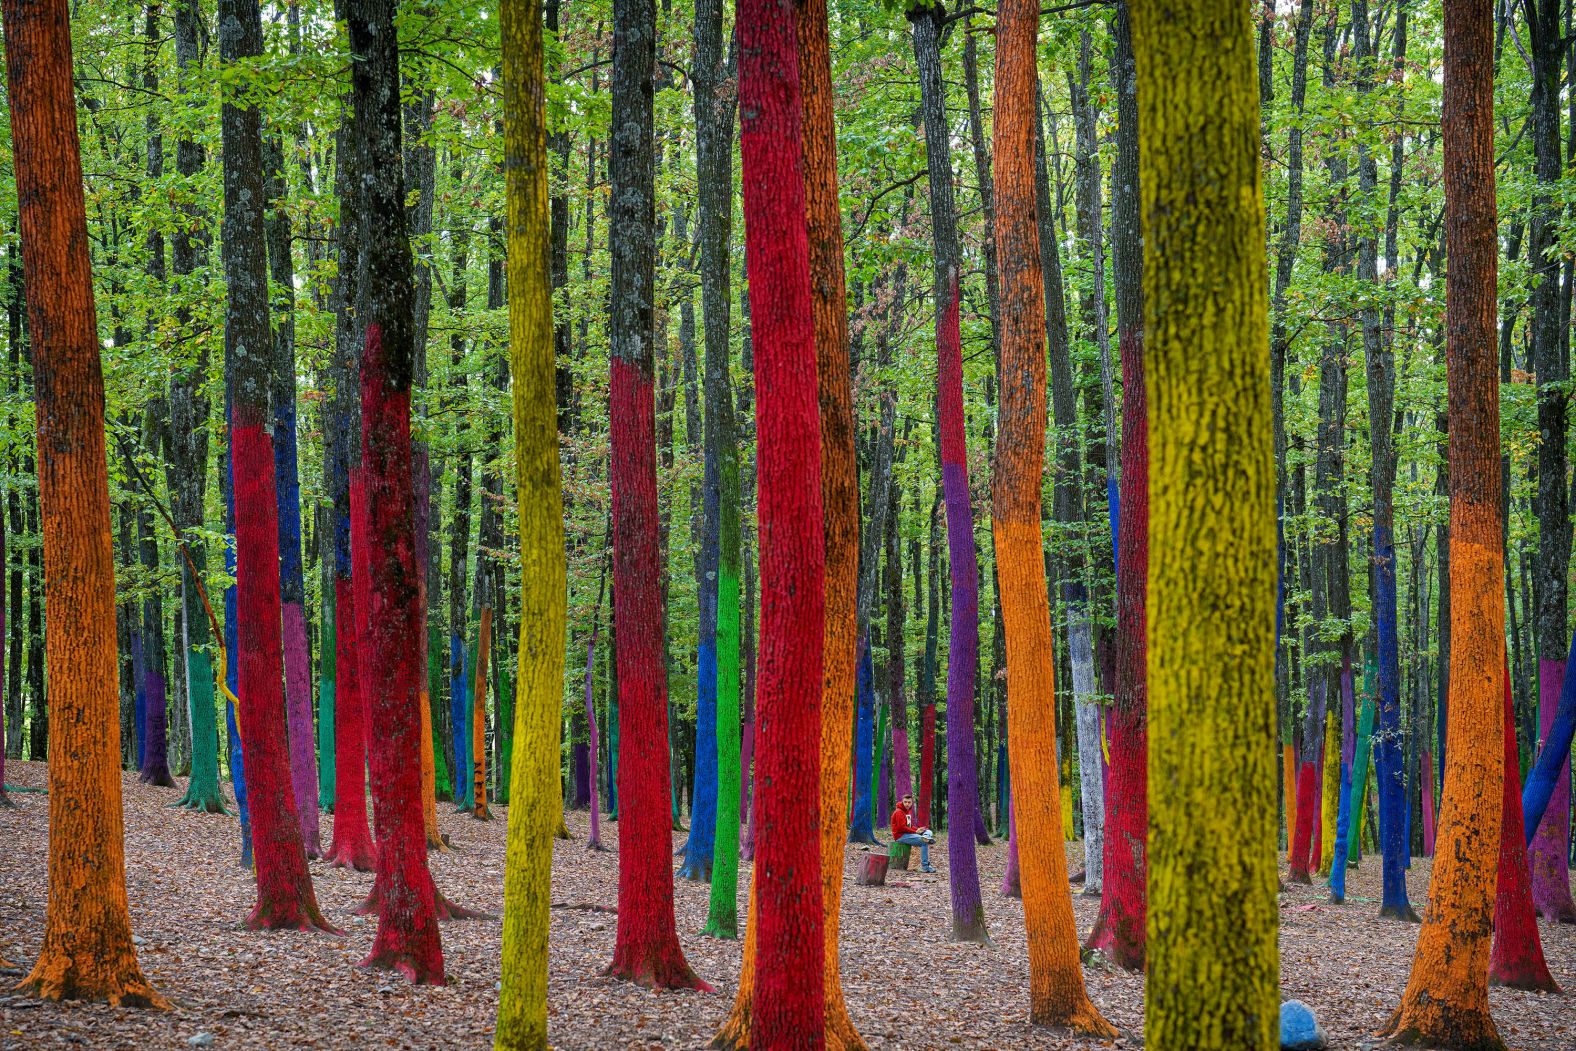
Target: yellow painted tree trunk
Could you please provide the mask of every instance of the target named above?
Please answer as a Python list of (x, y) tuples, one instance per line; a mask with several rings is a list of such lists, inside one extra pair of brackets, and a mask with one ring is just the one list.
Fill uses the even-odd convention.
[(1321, 794), (1321, 815), (1320, 855), (1316, 874), (1328, 878), (1333, 867), (1339, 808), (1341, 754), (1343, 746), (1341, 714), (1338, 706), (1332, 705), (1326, 711), (1325, 748)]
[(562, 821), (558, 768), (566, 625), (566, 583), (554, 368), (542, 13), (539, 0), (503, 0), (500, 12), (503, 49), (504, 121), (510, 346), (522, 581), (512, 768), (513, 805), (509, 808), (501, 987), (495, 1041), (496, 1049), (543, 1049), (547, 1047), (547, 952), (551, 865), (554, 833)]
[(1272, 450), (1264, 215), (1259, 153), (1259, 109), (1250, 7), (1232, 0), (1143, 0), (1131, 6), (1138, 84), (1148, 386), (1150, 545), (1147, 605), (1149, 711), (1148, 976), (1144, 1041), (1152, 1051), (1272, 1048), (1278, 1046), (1277, 853), (1274, 662), (1276, 575), (1275, 471)]

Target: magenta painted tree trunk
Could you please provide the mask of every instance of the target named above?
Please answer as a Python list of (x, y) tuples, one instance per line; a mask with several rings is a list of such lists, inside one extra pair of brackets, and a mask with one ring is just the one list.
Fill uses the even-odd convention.
[[(1568, 759), (1563, 765), (1543, 818), (1530, 844), (1528, 856), (1533, 904), (1539, 916), (1565, 923), (1576, 923), (1576, 904), (1571, 895), (1569, 866), (1570, 848), (1570, 765)], [(1557, 660), (1540, 660), (1539, 744), (1547, 739), (1553, 726), (1566, 672), (1565, 662)]]
[(1008, 807), (1008, 852), (1001, 892), (1003, 896), (1021, 898), (1022, 894), (1015, 815), (1015, 810), (1009, 794)]
[(598, 760), (598, 734), (593, 689), (594, 658), (600, 623), (595, 623), (588, 639), (584, 683), (584, 699), (588, 730), (588, 768), (590, 824), (587, 849), (594, 850), (604, 850), (600, 835), (600, 818)]
[(1554, 992), (1559, 990), (1546, 965), (1532, 900), (1522, 808), (1519, 757), (1508, 665), (1504, 677), (1504, 756), (1502, 826), (1498, 862), (1490, 972), (1490, 983), (1524, 990)]
[(1423, 855), (1431, 858), (1434, 854), (1435, 838), (1434, 776), (1431, 753), (1427, 749), (1422, 754), (1421, 769), (1422, 792), (1421, 805), (1423, 825)]
[(1135, 325), (1119, 325), (1118, 342), (1123, 378), (1123, 434), (1118, 529), (1116, 667), (1116, 703), (1109, 711), (1110, 765), (1106, 789), (1106, 820), (1103, 856), (1103, 887), (1099, 914), (1086, 946), (1107, 954), (1123, 968), (1136, 970), (1144, 967), (1146, 922), (1147, 756), (1146, 604), (1148, 563), (1148, 483), (1147, 406), (1141, 330)]

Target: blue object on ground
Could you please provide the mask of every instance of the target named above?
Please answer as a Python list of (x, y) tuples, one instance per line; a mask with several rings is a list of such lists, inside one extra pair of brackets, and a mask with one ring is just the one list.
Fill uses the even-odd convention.
[(1314, 1014), (1308, 1006), (1296, 999), (1282, 1003), (1280, 1010), (1280, 1046), (1283, 1051), (1317, 1051), (1326, 1047), (1327, 1041), (1325, 1034), (1318, 1026)]

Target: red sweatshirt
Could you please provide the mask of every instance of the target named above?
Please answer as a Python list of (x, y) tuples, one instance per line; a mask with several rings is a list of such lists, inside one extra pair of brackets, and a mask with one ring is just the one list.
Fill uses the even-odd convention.
[(918, 833), (919, 829), (911, 823), (909, 812), (905, 809), (900, 804), (891, 816), (890, 828), (892, 837), (895, 840), (908, 833)]

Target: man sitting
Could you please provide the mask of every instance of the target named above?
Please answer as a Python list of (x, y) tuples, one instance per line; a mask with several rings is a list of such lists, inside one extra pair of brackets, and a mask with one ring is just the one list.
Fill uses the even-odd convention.
[(913, 795), (904, 795), (891, 817), (890, 828), (894, 842), (912, 847), (917, 845), (921, 850), (922, 872), (931, 873), (936, 871), (929, 863), (928, 848), (934, 837), (928, 827), (921, 828), (913, 826), (911, 818), (914, 807)]

